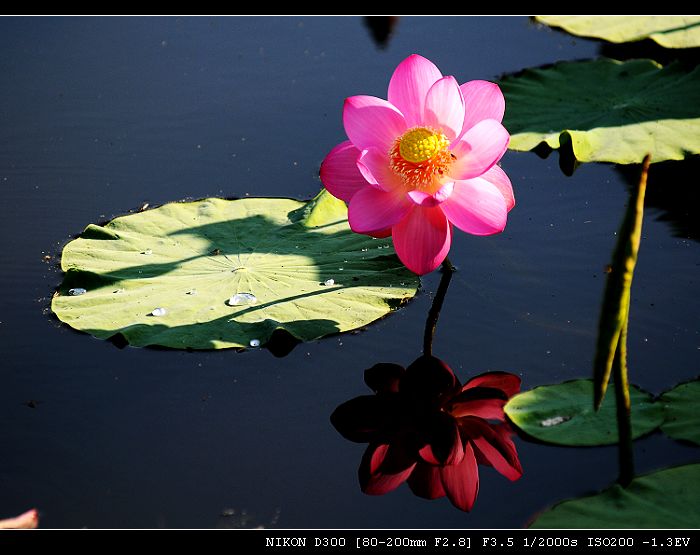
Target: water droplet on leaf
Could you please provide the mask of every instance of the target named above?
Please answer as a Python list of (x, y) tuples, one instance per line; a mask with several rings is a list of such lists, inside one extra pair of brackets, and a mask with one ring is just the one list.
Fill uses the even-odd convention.
[(257, 303), (257, 298), (254, 294), (250, 293), (237, 293), (228, 299), (227, 303), (229, 306), (246, 305), (251, 305)]
[(83, 288), (72, 288), (68, 290), (68, 295), (73, 296), (77, 296), (85, 294), (87, 290)]
[(567, 416), (556, 416), (540, 421), (540, 425), (544, 427), (550, 427), (558, 425), (571, 419), (573, 417)]

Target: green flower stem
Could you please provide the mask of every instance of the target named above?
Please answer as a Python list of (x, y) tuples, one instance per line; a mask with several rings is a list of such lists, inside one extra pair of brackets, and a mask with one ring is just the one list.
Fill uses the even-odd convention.
[(423, 350), (423, 354), (427, 356), (432, 356), (432, 345), (441, 309), (453, 274), (456, 270), (448, 258), (446, 258), (443, 263), (441, 269), (442, 276), (435, 296), (427, 317), (424, 335)]

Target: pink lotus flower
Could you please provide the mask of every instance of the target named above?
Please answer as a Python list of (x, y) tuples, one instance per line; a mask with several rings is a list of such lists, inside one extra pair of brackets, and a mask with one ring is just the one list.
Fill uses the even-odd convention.
[(511, 181), (497, 163), (506, 151), (510, 136), (501, 123), (505, 108), (505, 100), (498, 86), (491, 82), (476, 80), (459, 85), (453, 76), (444, 77), (436, 66), (426, 58), (413, 54), (399, 64), (389, 83), (388, 100), (363, 95), (346, 98), (343, 113), (343, 122), (349, 140), (337, 145), (326, 157), (321, 166), (320, 177), (326, 189), (334, 196), (348, 203), (348, 220), (353, 231), (379, 237), (392, 236), (395, 249), (403, 264), (417, 274), (424, 274), (434, 270), (442, 263), (450, 249), (453, 225), (469, 234), (486, 235), (498, 233), (505, 228), (508, 211), (515, 205)]
[(503, 407), (508, 398), (520, 390), (520, 379), (511, 373), (491, 372), (474, 377), (462, 387), (450, 368), (437, 358), (423, 355), (406, 369), (396, 364), (377, 364), (365, 372), (365, 381), (377, 395), (357, 397), (339, 406), (331, 416), (331, 422), (344, 437), (352, 441), (369, 443), (359, 468), (360, 485), (363, 492), (374, 495), (386, 494), (406, 481), (415, 495), (430, 499), (447, 496), (453, 505), (465, 511), (471, 510), (477, 496), (479, 485), (478, 464), (489, 465), (512, 481), (521, 477), (522, 470), (509, 426), (505, 421)]

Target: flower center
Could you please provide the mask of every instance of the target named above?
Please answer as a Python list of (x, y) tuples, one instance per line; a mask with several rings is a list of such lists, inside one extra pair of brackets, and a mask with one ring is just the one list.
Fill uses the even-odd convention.
[(396, 140), (389, 154), (391, 169), (401, 177), (409, 190), (418, 189), (432, 194), (438, 191), (442, 185), (448, 169), (454, 158), (449, 149), (449, 141), (443, 133), (427, 127), (416, 127), (409, 130)]
[(443, 133), (438, 133), (426, 128), (419, 128), (408, 130), (399, 140), (399, 153), (404, 160), (415, 163), (427, 161), (449, 145), (449, 142)]

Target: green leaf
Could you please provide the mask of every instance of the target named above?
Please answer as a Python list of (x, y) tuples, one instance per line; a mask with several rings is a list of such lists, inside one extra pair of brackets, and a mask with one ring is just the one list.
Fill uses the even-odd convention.
[[(415, 295), (420, 282), (395, 256), (390, 239), (379, 240), (353, 233), (348, 227), (346, 206), (324, 192), (309, 202), (275, 198), (251, 198), (238, 200), (206, 199), (192, 202), (167, 204), (152, 210), (116, 218), (102, 227), (90, 224), (82, 236), (66, 245), (61, 260), (66, 276), (51, 305), (58, 318), (74, 328), (104, 339), (120, 334), (133, 346), (159, 345), (174, 348), (209, 349), (248, 347), (253, 339), (265, 345), (275, 330), (285, 330), (302, 341), (359, 328), (379, 319)], [(68, 292), (77, 287), (88, 291), (74, 297)], [(158, 307), (166, 310), (161, 316), (151, 314)]]
[(694, 16), (547, 16), (536, 16), (537, 21), (550, 26), (559, 27), (572, 34), (580, 36), (598, 38), (615, 43), (633, 42), (649, 38), (661, 45), (668, 48), (688, 48), (700, 46), (700, 16)]
[(639, 529), (647, 528), (662, 529), (688, 528), (693, 529), (700, 527), (700, 464), (692, 464), (658, 471), (634, 479), (628, 487), (624, 488), (617, 484), (598, 494), (578, 499), (561, 502), (538, 516), (529, 528), (579, 528), (602, 529), (618, 528)]
[(526, 151), (543, 144), (552, 149), (562, 148), (565, 155), (569, 150), (579, 162), (603, 161), (623, 164), (640, 163), (647, 153), (651, 153), (653, 162), (682, 159), (691, 154), (700, 153), (700, 66), (689, 72), (677, 64), (662, 67), (650, 60), (635, 60), (624, 62), (604, 58), (593, 61), (563, 62), (544, 68), (526, 70), (519, 74), (503, 78), (500, 83), (507, 102), (504, 124), (511, 134), (510, 149)]
[(681, 384), (661, 396), (660, 401), (664, 408), (664, 421), (660, 429), (669, 436), (675, 439), (686, 440), (700, 445), (700, 393), (700, 379), (686, 383)]
[[(594, 446), (614, 444), (618, 439), (614, 396), (607, 396), (598, 412), (593, 409), (593, 381), (586, 378), (553, 385), (540, 386), (515, 396), (507, 403), (504, 410), (512, 422), (520, 429), (528, 435), (543, 442), (568, 446)], [(633, 386), (630, 388), (632, 429), (633, 437), (637, 438), (657, 428), (663, 420), (662, 407), (657, 403), (653, 403), (651, 395)]]

